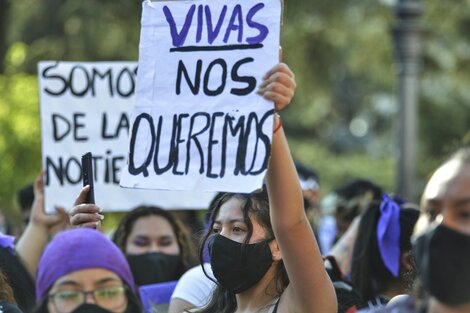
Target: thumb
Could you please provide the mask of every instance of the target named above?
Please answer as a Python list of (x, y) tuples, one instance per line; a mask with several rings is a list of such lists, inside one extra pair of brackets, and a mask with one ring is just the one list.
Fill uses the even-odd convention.
[(91, 186), (87, 185), (86, 186), (82, 188), (74, 203), (74, 206), (81, 204), (86, 203), (87, 196), (89, 192)]

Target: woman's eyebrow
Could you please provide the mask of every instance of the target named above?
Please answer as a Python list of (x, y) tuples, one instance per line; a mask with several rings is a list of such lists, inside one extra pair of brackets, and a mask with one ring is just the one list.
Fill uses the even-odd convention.
[(231, 223), (242, 222), (240, 223), (245, 223), (245, 220), (241, 218), (239, 219), (234, 219), (230, 220)]
[(95, 285), (101, 285), (105, 284), (109, 282), (119, 282), (120, 284), (121, 280), (119, 278), (113, 277), (105, 277), (95, 282)]
[[(238, 218), (240, 219), (231, 219), (227, 222), (232, 223), (240, 222), (244, 223), (245, 222), (243, 218)], [(218, 220), (214, 221), (214, 224), (222, 224), (222, 221)]]
[(75, 286), (80, 286), (80, 284), (73, 280), (65, 280), (60, 282), (55, 286), (68, 286), (66, 285)]
[(469, 204), (470, 202), (470, 197), (464, 197), (457, 199), (455, 202), (455, 206), (464, 206)]
[(134, 239), (142, 239), (146, 240), (144, 239), (149, 239), (149, 236), (142, 234), (143, 235), (138, 234), (136, 235), (135, 235)]

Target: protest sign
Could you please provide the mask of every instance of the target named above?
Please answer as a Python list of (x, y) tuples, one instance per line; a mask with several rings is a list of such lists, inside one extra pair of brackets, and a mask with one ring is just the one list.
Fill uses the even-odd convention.
[(280, 0), (263, 1), (243, 0), (210, 1), (206, 0), (145, 2), (143, 7), (136, 104), (130, 137), (128, 165), (120, 180), (123, 187), (187, 190), (250, 192), (261, 187), (269, 160), (273, 123), (273, 103), (265, 100), (256, 93), (264, 74), (278, 62), (281, 6)]
[(42, 143), (42, 164), (46, 173), (45, 190), (46, 212), (54, 212), (54, 205), (60, 205), (70, 209), (82, 186), (80, 158), (82, 154), (89, 151), (93, 152), (93, 163), (95, 171), (95, 193), (96, 203), (106, 211), (127, 211), (139, 205), (155, 205), (171, 209), (206, 208), (213, 194), (181, 192), (167, 192), (152, 190), (136, 190), (124, 189), (119, 186), (121, 170), (126, 167), (126, 156), (131, 116), (135, 103), (135, 91), (137, 67), (137, 62), (54, 62), (48, 61), (38, 63)]

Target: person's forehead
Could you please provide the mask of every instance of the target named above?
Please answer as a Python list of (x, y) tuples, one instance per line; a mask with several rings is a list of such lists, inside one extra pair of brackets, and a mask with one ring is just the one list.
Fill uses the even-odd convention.
[(151, 215), (145, 216), (140, 218), (136, 220), (132, 228), (131, 233), (133, 235), (174, 235), (173, 229), (169, 221), (165, 218), (161, 216), (157, 215)]
[(221, 206), (215, 220), (217, 221), (228, 220), (240, 219), (243, 220), (242, 204), (241, 200), (234, 197), (232, 197)]
[(75, 271), (62, 276), (55, 281), (54, 286), (57, 286), (66, 283), (72, 283), (78, 285), (83, 285), (100, 283), (104, 280), (109, 281), (107, 280), (112, 280), (121, 281), (120, 277), (115, 273), (107, 269), (96, 267), (98, 268), (92, 268), (80, 270)]
[(422, 205), (431, 202), (439, 202), (464, 197), (470, 196), (470, 164), (463, 164), (457, 161), (450, 161), (439, 168), (430, 179), (424, 191)]

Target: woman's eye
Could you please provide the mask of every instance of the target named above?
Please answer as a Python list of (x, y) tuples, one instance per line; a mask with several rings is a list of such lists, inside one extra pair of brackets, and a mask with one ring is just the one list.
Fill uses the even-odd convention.
[(233, 231), (236, 232), (243, 232), (244, 230), (240, 227), (235, 226), (234, 228), (233, 226)]
[(59, 292), (56, 294), (56, 298), (60, 301), (74, 301), (80, 297), (81, 295), (81, 293), (77, 291), (61, 291), (63, 292)]
[(119, 297), (123, 295), (125, 290), (123, 286), (119, 286), (117, 287), (112, 287), (104, 289), (96, 290), (95, 293), (95, 297), (99, 299), (104, 300), (113, 299)]
[(165, 238), (167, 239), (163, 239), (159, 241), (159, 245), (162, 246), (169, 246), (173, 244), (173, 240), (170, 238)]
[(148, 240), (144, 238), (137, 238), (133, 240), (133, 242), (136, 246), (143, 247), (149, 245), (149, 240)]
[(434, 208), (428, 208), (427, 207), (426, 212), (428, 215), (430, 221), (434, 221), (436, 218), (438, 214), (438, 210)]
[(470, 217), (470, 211), (462, 211), (458, 213), (458, 217), (461, 219), (469, 219)]
[(221, 230), (217, 228), (213, 228), (212, 231), (212, 233), (219, 233), (220, 231)]

